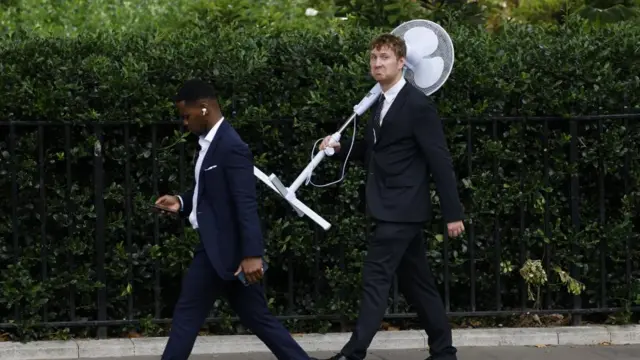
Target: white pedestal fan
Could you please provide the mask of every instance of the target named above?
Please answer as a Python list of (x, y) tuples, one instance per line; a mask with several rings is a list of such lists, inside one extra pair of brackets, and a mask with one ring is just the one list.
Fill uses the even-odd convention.
[[(447, 80), (451, 72), (454, 61), (454, 49), (451, 39), (446, 31), (437, 24), (428, 20), (419, 19), (406, 22), (395, 28), (391, 34), (404, 38), (407, 48), (407, 53), (404, 72), (405, 80), (428, 96), (437, 91)], [(255, 166), (254, 175), (286, 200), (301, 217), (306, 215), (327, 231), (332, 225), (307, 206), (296, 197), (296, 192), (303, 183), (310, 183), (310, 178), (314, 170), (326, 155), (330, 156), (334, 154), (334, 148), (328, 147), (313, 156), (310, 162), (289, 187), (285, 187), (275, 174), (268, 176)], [(320, 188), (343, 181), (346, 165), (354, 142), (356, 131), (354, 119), (367, 111), (378, 98), (381, 92), (380, 84), (376, 84), (369, 92), (354, 108), (353, 113), (332, 137), (332, 141), (339, 142), (342, 133), (350, 123), (354, 124), (352, 142), (343, 166), (341, 178), (334, 182), (322, 185), (311, 184)], [(316, 140), (316, 145), (323, 139)]]

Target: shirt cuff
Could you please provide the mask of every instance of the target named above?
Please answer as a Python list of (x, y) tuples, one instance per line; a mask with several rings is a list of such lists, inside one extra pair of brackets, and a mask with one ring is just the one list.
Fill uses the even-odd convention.
[(178, 200), (179, 198), (180, 204), (180, 210), (181, 212), (184, 208), (184, 205), (183, 200), (180, 195), (177, 195)]

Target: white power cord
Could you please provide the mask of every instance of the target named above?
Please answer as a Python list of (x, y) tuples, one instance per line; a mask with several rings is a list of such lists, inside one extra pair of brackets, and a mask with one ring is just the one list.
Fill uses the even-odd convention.
[[(354, 117), (353, 122), (353, 130), (351, 144), (344, 160), (344, 163), (342, 167), (341, 177), (337, 180), (326, 184), (321, 184), (319, 185), (312, 182), (311, 179), (313, 171), (310, 172), (306, 179), (305, 185), (310, 184), (318, 188), (330, 186), (336, 184), (340, 182), (344, 179), (345, 175), (346, 167), (349, 157), (354, 145), (357, 127), (356, 126), (356, 120)], [(314, 153), (318, 144), (324, 140), (324, 138), (320, 138), (315, 142), (311, 152), (311, 160), (313, 161), (315, 155)], [(334, 151), (330, 151), (331, 155), (328, 156), (333, 155)], [(337, 133), (332, 136), (339, 135), (341, 134)], [(323, 150), (318, 150), (321, 151), (327, 151)]]

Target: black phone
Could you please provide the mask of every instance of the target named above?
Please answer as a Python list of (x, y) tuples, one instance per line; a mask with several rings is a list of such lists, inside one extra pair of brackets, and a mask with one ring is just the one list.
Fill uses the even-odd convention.
[[(244, 273), (243, 271), (239, 273), (237, 277), (241, 281), (244, 286), (248, 286), (251, 285), (246, 278)], [(263, 275), (268, 269), (268, 263), (263, 260)]]
[(150, 206), (152, 210), (163, 213), (168, 213), (173, 215), (177, 215), (177, 212), (167, 207), (161, 205), (155, 204), (151, 204)]

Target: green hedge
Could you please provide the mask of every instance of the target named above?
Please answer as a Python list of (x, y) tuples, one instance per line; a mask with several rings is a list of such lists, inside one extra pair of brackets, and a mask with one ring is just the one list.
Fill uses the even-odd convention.
[[(377, 31), (337, 27), (320, 32), (307, 30), (275, 32), (268, 35), (246, 30), (187, 29), (167, 35), (133, 34), (121, 40), (100, 33), (69, 39), (26, 37), (0, 42), (1, 125), (0, 204), (0, 322), (13, 321), (16, 311), (21, 315), (18, 335), (24, 338), (67, 336), (64, 327), (44, 330), (31, 327), (39, 322), (77, 319), (96, 320), (98, 288), (106, 285), (108, 319), (170, 317), (195, 236), (170, 219), (151, 216), (147, 205), (159, 194), (178, 191), (190, 183), (195, 142), (183, 136), (178, 125), (165, 123), (176, 117), (170, 97), (185, 79), (196, 76), (213, 81), (221, 92), (225, 113), (254, 150), (257, 165), (267, 173), (276, 172), (289, 184), (309, 160), (312, 143), (334, 129), (373, 84), (368, 78), (367, 44)], [(603, 136), (598, 136), (598, 121), (536, 121), (531, 116), (568, 116), (629, 113), (638, 110), (640, 89), (639, 29), (631, 23), (595, 29), (573, 21), (559, 29), (512, 25), (494, 36), (475, 29), (445, 24), (456, 45), (456, 64), (448, 83), (434, 96), (442, 116), (449, 120), (445, 128), (459, 177), (459, 188), (469, 218), (466, 237), (444, 242), (439, 217), (428, 229), (429, 258), (439, 282), (444, 285), (445, 261), (449, 261), (447, 294), (451, 311), (490, 310), (531, 306), (520, 270), (527, 259), (543, 259), (551, 283), (535, 306), (570, 309), (575, 303), (553, 271), (554, 265), (569, 272), (587, 287), (581, 295), (583, 307), (627, 306), (633, 295), (627, 284), (640, 275), (637, 213), (640, 173), (640, 128), (636, 120), (602, 119)], [(363, 169), (351, 166), (346, 180), (341, 185), (322, 189), (304, 187), (298, 196), (335, 225), (328, 233), (318, 232), (307, 219), (297, 217), (283, 201), (260, 184), (260, 209), (266, 230), (270, 268), (267, 285), (274, 312), (281, 315), (341, 314), (352, 319), (357, 309), (360, 270), (368, 224), (362, 212)], [(96, 143), (104, 153), (105, 256), (106, 284), (101, 284), (96, 271), (96, 216), (94, 168)], [(331, 321), (286, 321), (291, 331), (317, 331), (331, 329)], [(314, 183), (324, 183), (339, 177), (339, 163), (327, 161), (318, 168)], [(136, 329), (148, 335), (161, 334), (162, 329), (145, 321)], [(17, 168), (18, 204), (13, 206), (11, 167)], [(8, 120), (15, 120), (15, 150), (10, 149)], [(217, 316), (231, 313), (223, 301), (214, 310)], [(401, 312), (410, 310), (401, 298), (391, 310)], [(137, 327), (124, 325), (111, 327), (116, 335)], [(103, 142), (96, 142), (95, 125), (102, 125)], [(509, 121), (488, 119), (506, 116), (530, 119)], [(234, 327), (225, 322), (217, 331), (233, 331)], [(472, 309), (470, 287), (475, 285), (475, 303)], [(577, 163), (568, 163), (572, 145)], [(571, 199), (580, 205), (572, 215)], [(127, 216), (127, 200), (131, 200), (131, 216)], [(45, 227), (40, 214), (46, 204)], [(65, 138), (69, 137), (70, 149), (65, 153)], [(544, 161), (552, 168), (545, 177)], [(19, 228), (12, 227), (14, 211)], [(477, 277), (472, 286), (471, 267)], [(602, 200), (607, 211), (598, 211)], [(576, 131), (571, 142), (571, 123)], [(599, 198), (599, 185), (606, 191)], [(39, 135), (45, 146), (38, 148)]]

